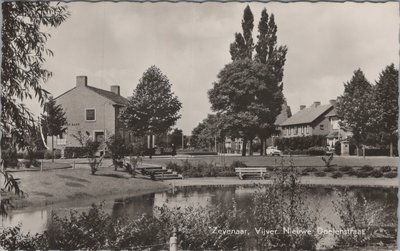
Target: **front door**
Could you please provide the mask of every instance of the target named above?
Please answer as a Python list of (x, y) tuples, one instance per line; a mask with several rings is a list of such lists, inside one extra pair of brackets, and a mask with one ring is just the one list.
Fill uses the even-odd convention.
[(105, 141), (105, 137), (104, 132), (98, 131), (100, 132), (95, 132), (95, 141), (98, 142), (103, 143)]

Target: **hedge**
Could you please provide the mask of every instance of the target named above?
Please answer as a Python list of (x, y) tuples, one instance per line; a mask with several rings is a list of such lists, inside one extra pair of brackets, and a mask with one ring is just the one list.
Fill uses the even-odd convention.
[(82, 158), (87, 156), (88, 152), (86, 147), (65, 147), (64, 152), (64, 157), (67, 158)]
[(276, 146), (277, 146), (279, 150), (284, 151), (294, 150), (299, 151), (303, 151), (309, 149), (309, 148), (318, 146), (321, 147), (325, 147), (326, 145), (326, 137), (322, 135), (315, 135), (311, 136), (298, 137), (284, 138), (278, 138), (276, 141)]

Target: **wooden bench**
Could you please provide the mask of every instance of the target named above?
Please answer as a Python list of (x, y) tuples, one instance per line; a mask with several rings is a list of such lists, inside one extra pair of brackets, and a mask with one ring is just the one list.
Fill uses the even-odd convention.
[(246, 177), (258, 177), (264, 179), (264, 178), (269, 176), (267, 172), (267, 169), (263, 167), (244, 167), (242, 168), (235, 168), (236, 176), (237, 174), (240, 179), (244, 179)]

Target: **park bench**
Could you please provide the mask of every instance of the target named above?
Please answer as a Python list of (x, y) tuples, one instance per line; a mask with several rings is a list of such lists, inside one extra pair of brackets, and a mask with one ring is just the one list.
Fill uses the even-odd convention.
[(240, 168), (235, 168), (236, 175), (241, 179), (242, 179), (250, 177), (262, 178), (263, 179), (269, 176), (268, 172), (267, 174), (267, 169), (264, 167), (238, 167)]

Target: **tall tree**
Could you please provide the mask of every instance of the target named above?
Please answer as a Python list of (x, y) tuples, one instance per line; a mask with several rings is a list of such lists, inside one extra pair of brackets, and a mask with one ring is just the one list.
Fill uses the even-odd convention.
[[(35, 120), (33, 115), (22, 103), (23, 100), (35, 96), (41, 105), (45, 103), (47, 92), (42, 88), (42, 84), (51, 76), (51, 72), (43, 68), (43, 64), (46, 60), (46, 56), (51, 56), (54, 54), (50, 50), (46, 48), (46, 43), (51, 34), (42, 31), (51, 27), (57, 27), (66, 20), (69, 15), (66, 6), (58, 5), (48, 2), (37, 2), (20, 1), (16, 2), (2, 2), (2, 30), (1, 34), (2, 42), (1, 83), (1, 108), (2, 106), (0, 126), (2, 135), (10, 135), (12, 139), (11, 147), (15, 148), (15, 146), (22, 148), (29, 145), (29, 142), (25, 136), (35, 125)], [(5, 198), (0, 200), (0, 213), (4, 213)], [(20, 190), (17, 184), (13, 188), (18, 195)], [(3, 176), (7, 179), (10, 175), (2, 171)]]
[(371, 114), (373, 106), (373, 86), (369, 83), (361, 69), (355, 71), (353, 76), (350, 81), (344, 84), (345, 89), (343, 95), (339, 99), (337, 106), (339, 116), (343, 119), (346, 126), (351, 129), (357, 148), (357, 152), (359, 155), (359, 147), (363, 146), (363, 156), (365, 156), (365, 144), (371, 131), (372, 122), (371, 118)]
[(48, 135), (52, 137), (52, 162), (54, 162), (54, 136), (61, 135), (67, 130), (67, 120), (65, 116), (65, 113), (61, 105), (57, 105), (55, 101), (52, 97), (49, 97), (49, 101), (45, 104), (44, 108), (45, 112), (42, 116), (41, 121), (44, 133), (47, 136)]
[(167, 132), (172, 127), (181, 116), (179, 112), (182, 106), (181, 103), (171, 90), (171, 85), (167, 77), (162, 73), (160, 69), (155, 66), (151, 66), (143, 75), (134, 91), (132, 96), (129, 100), (129, 103), (124, 111), (121, 115), (121, 118), (127, 128), (133, 132), (135, 136), (143, 136), (150, 135), (150, 148), (153, 148), (152, 136)]
[(55, 4), (48, 2), (30, 2), (22, 1), (20, 2), (6, 2), (2, 3), (3, 24), (2, 25), (2, 56), (1, 79), (2, 88), (1, 99), (2, 110), (1, 117), (1, 129), (2, 133), (10, 134), (19, 147), (22, 147), (29, 143), (24, 140), (24, 133), (29, 131), (29, 128), (33, 126), (35, 120), (32, 113), (22, 104), (23, 100), (35, 97), (42, 106), (45, 102), (48, 93), (41, 85), (51, 77), (51, 72), (43, 68), (43, 64), (46, 60), (46, 57), (52, 56), (53, 52), (46, 47), (46, 43), (51, 34), (42, 31), (51, 27), (57, 27), (66, 20), (69, 15), (66, 6)]
[(220, 117), (214, 114), (208, 114), (207, 118), (206, 118), (192, 131), (191, 144), (199, 148), (208, 148), (210, 152), (211, 150), (218, 151), (217, 143), (223, 143), (225, 138), (223, 130), (221, 125), (222, 121)]
[(252, 38), (252, 33), (254, 26), (254, 17), (251, 10), (248, 4), (244, 11), (242, 23), (242, 33), (235, 33), (235, 40), (230, 46), (230, 51), (231, 57), (233, 61), (245, 59), (252, 59), (252, 55), (254, 47), (253, 36)]
[[(248, 5), (244, 11), (242, 23), (242, 33), (235, 33), (235, 42), (231, 44), (230, 50), (232, 61), (247, 60), (253, 60), (253, 49), (255, 52), (254, 61), (265, 66), (263, 71), (267, 71), (264, 81), (260, 82), (262, 85), (253, 90), (257, 92), (257, 99), (253, 99), (248, 105), (251, 109), (250, 113), (237, 114), (232, 114), (236, 119), (230, 118), (226, 118), (227, 114), (224, 115), (227, 120), (239, 122), (238, 117), (245, 119), (240, 123), (247, 126), (228, 126), (231, 133), (238, 135), (245, 134), (244, 143), (250, 140), (250, 148), (253, 136), (252, 134), (258, 135), (262, 143), (261, 154), (265, 153), (265, 140), (274, 133), (276, 132), (275, 119), (279, 114), (283, 100), (283, 96), (282, 92), (283, 86), (282, 82), (284, 66), (286, 60), (287, 46), (277, 46), (277, 26), (275, 22), (274, 15), (268, 16), (267, 10), (263, 9), (258, 26), (258, 40), (255, 46), (252, 38), (252, 34), (254, 18)], [(280, 90), (278, 99), (271, 99), (269, 89), (273, 89), (278, 86)], [(267, 114), (262, 111), (273, 108), (273, 111)], [(232, 129), (242, 127), (239, 133)], [(251, 124), (253, 123), (259, 124), (258, 126)], [(237, 90), (241, 91), (239, 87)]]
[(398, 104), (399, 91), (398, 86), (398, 72), (393, 63), (384, 69), (380, 75), (378, 80), (374, 89), (374, 109), (375, 113), (373, 118), (375, 118), (374, 125), (375, 132), (380, 136), (382, 142), (390, 145), (390, 156), (393, 156), (393, 143), (397, 140), (396, 133), (398, 126), (398, 115), (399, 111)]
[[(269, 17), (266, 9), (264, 8), (262, 11), (260, 20), (258, 26), (258, 31), (259, 33), (257, 37), (258, 39), (255, 49), (256, 53), (255, 58), (256, 61), (265, 64), (268, 68), (269, 74), (271, 81), (281, 84), (283, 77), (284, 65), (286, 60), (287, 46), (277, 46), (277, 26), (275, 22), (275, 19), (273, 14)], [(266, 138), (270, 137), (276, 131), (276, 127), (273, 122), (272, 124), (267, 121), (269, 118), (264, 119), (266, 120), (261, 119), (260, 127), (258, 130), (258, 135), (260, 139), (261, 143), (261, 155), (265, 154), (265, 142)], [(268, 97), (262, 97), (261, 95), (261, 100), (268, 102)]]
[(225, 129), (230, 132), (230, 136), (242, 136), (244, 144), (242, 155), (245, 155), (247, 141), (252, 141), (257, 133), (257, 129), (261, 126), (273, 125), (282, 108), (283, 99), (282, 86), (272, 79), (269, 71), (267, 65), (251, 60), (239, 60), (226, 65), (224, 69), (218, 74), (218, 82), (213, 83), (213, 87), (208, 93), (213, 110), (219, 113), (224, 121)]

